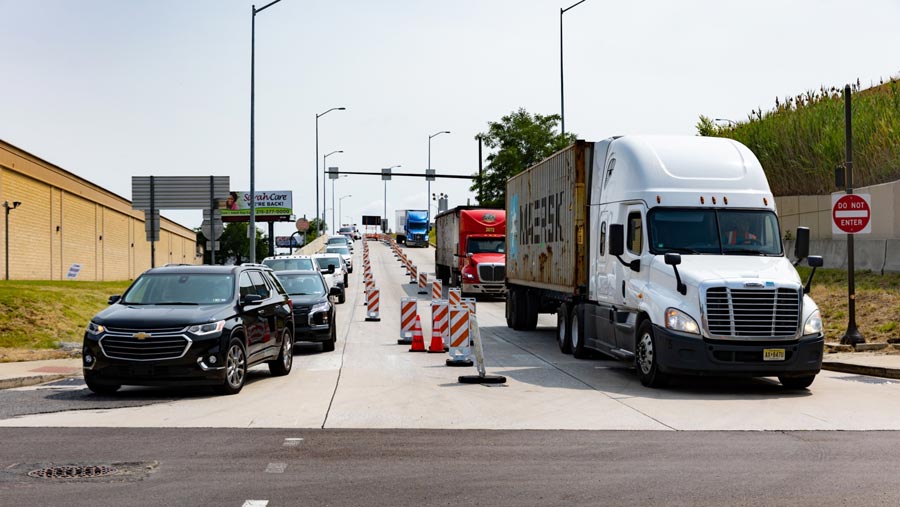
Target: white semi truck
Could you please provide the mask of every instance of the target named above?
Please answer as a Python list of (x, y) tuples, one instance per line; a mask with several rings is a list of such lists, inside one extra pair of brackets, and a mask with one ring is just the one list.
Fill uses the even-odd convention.
[(759, 161), (745, 145), (729, 139), (701, 137), (627, 136), (591, 143), (580, 140), (509, 180), (507, 184), (507, 325), (515, 329), (534, 329), (538, 313), (556, 313), (559, 348), (582, 359), (592, 350), (633, 362), (644, 386), (660, 386), (673, 374), (724, 376), (776, 376), (787, 389), (809, 387), (821, 367), (824, 339), (819, 309), (807, 294), (812, 277), (822, 258), (808, 256), (808, 228), (797, 229), (797, 264), (805, 257), (814, 269), (805, 286), (785, 254), (774, 199)]

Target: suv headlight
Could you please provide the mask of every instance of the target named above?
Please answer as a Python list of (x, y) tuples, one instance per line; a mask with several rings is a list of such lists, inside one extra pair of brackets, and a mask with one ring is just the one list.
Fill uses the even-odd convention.
[(309, 313), (311, 314), (316, 313), (329, 311), (330, 305), (327, 301), (325, 302), (319, 303), (312, 307)]
[(696, 321), (685, 313), (675, 308), (668, 308), (665, 313), (665, 324), (666, 328), (682, 332), (694, 334), (700, 334), (699, 326)]
[(87, 325), (86, 331), (90, 334), (95, 335), (103, 334), (106, 330), (104, 326), (96, 323), (92, 321)]
[(803, 331), (803, 335), (816, 335), (821, 333), (823, 329), (823, 325), (820, 314), (819, 310), (815, 310), (806, 320), (804, 324)]
[(199, 336), (207, 335), (221, 332), (225, 324), (225, 320), (220, 320), (220, 321), (204, 324), (193, 325), (189, 327), (187, 331), (192, 334)]

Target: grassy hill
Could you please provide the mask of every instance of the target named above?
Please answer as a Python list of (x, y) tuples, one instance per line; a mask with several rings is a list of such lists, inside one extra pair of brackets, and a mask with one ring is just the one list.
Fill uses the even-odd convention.
[[(837, 190), (834, 186), (834, 170), (845, 158), (843, 86), (808, 91), (794, 96), (775, 99), (775, 107), (769, 110), (752, 110), (745, 120), (733, 125), (718, 125), (708, 117), (701, 116), (697, 126), (698, 134), (733, 138), (748, 146), (757, 156), (766, 172), (773, 193), (777, 196), (787, 195), (824, 194)], [(861, 90), (858, 82), (852, 86), (852, 117), (854, 176), (854, 188), (900, 179), (900, 79), (893, 78), (887, 82)]]

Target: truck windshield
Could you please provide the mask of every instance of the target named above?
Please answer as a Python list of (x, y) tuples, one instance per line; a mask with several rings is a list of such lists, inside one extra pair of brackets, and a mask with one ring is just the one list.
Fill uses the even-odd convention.
[(755, 255), (778, 256), (782, 255), (782, 247), (777, 217), (772, 211), (766, 210), (677, 209), (669, 208), (654, 208), (648, 215), (648, 228), (650, 252), (654, 254), (676, 253), (691, 254)]
[(467, 241), (467, 253), (505, 253), (505, 242), (504, 238), (486, 238), (470, 237)]

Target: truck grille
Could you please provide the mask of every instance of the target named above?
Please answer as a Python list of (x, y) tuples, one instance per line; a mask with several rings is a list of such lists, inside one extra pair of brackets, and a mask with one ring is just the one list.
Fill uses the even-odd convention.
[(706, 290), (706, 307), (708, 331), (711, 336), (754, 338), (788, 338), (796, 336), (800, 321), (801, 292), (797, 289), (782, 288), (774, 289), (741, 289), (725, 287), (713, 287)]
[(478, 275), (481, 282), (489, 283), (492, 282), (501, 282), (505, 281), (505, 264), (479, 264), (478, 269)]
[(191, 340), (183, 335), (167, 335), (152, 333), (148, 338), (138, 339), (130, 334), (116, 334), (110, 333), (100, 339), (99, 344), (104, 354), (110, 358), (137, 361), (156, 361), (174, 359), (184, 356), (191, 344)]

